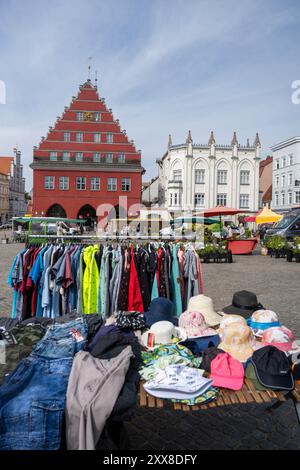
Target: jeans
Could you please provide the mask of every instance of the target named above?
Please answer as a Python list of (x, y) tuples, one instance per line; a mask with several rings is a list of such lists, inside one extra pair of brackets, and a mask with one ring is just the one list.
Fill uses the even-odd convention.
[(65, 405), (66, 394), (69, 376), (74, 358), (68, 358), (48, 360), (33, 355), (23, 360), (0, 388), (0, 450), (55, 450), (60, 448), (61, 440), (62, 422)]
[(73, 357), (79, 351), (83, 349), (87, 341), (88, 329), (88, 324), (85, 318), (79, 318), (64, 324), (55, 324), (50, 326), (42, 340), (33, 348), (32, 354), (43, 357), (52, 359), (53, 358)]

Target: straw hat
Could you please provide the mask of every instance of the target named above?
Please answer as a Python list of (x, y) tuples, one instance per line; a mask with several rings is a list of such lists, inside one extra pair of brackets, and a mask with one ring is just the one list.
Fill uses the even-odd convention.
[(189, 301), (187, 310), (194, 312), (201, 312), (203, 315), (207, 324), (210, 326), (215, 326), (219, 325), (222, 318), (220, 315), (215, 312), (212, 299), (209, 297), (202, 295), (196, 295), (198, 296), (191, 297)]

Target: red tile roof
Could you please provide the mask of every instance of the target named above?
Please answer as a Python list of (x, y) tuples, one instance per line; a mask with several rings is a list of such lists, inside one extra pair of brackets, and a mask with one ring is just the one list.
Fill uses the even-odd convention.
[(9, 172), (10, 174), (11, 168), (11, 162), (15, 161), (14, 160), (14, 157), (2, 156), (0, 156), (0, 172), (6, 174), (7, 176)]

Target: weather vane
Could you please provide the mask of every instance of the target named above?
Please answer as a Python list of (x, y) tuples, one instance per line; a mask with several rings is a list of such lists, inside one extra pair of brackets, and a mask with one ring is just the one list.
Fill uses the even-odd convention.
[(90, 75), (91, 67), (92, 57), (88, 57), (89, 64), (88, 67), (88, 78), (90, 81)]

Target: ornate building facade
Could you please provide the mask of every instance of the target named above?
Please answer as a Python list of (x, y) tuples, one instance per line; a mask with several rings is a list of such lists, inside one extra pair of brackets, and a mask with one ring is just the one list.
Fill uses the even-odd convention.
[(7, 175), (3, 173), (0, 173), (0, 223), (4, 223), (8, 221), (9, 215), (9, 180)]
[(248, 139), (246, 145), (241, 145), (238, 141), (235, 131), (230, 145), (217, 144), (212, 131), (207, 144), (194, 144), (190, 130), (186, 142), (182, 144), (173, 144), (170, 135), (167, 150), (161, 159), (157, 160), (159, 167), (159, 179), (160, 183), (159, 196), (159, 203), (175, 213), (184, 210), (191, 210), (200, 212), (207, 208), (223, 205), (238, 208), (246, 212), (252, 213), (258, 211), (259, 195), (259, 167), (261, 144), (257, 133), (253, 144), (251, 146)]
[(23, 166), (21, 163), (21, 153), (18, 149), (14, 149), (14, 156), (0, 156), (0, 172), (4, 174), (8, 177), (9, 183), (9, 209), (8, 218), (10, 219), (13, 217), (21, 217), (25, 215), (26, 211), (27, 203), (25, 199), (25, 179), (23, 176)]
[[(78, 95), (73, 97), (69, 106), (65, 107), (62, 116), (58, 117), (54, 127), (50, 127), (47, 136), (42, 138), (39, 146), (34, 147), (33, 162), (30, 166), (33, 170), (33, 215), (39, 215), (87, 219), (89, 225), (101, 218), (96, 209), (101, 205), (113, 206), (117, 217), (121, 214), (127, 214), (129, 206), (140, 204), (141, 196), (141, 181), (143, 170), (141, 163), (141, 152), (136, 150), (134, 142), (127, 137), (126, 130), (121, 129), (119, 120), (115, 119), (111, 109), (107, 108), (104, 98), (99, 97), (96, 85), (92, 84), (91, 80), (87, 80), (79, 89)], [(127, 207), (119, 203), (122, 196), (127, 198)], [(101, 216), (109, 214), (109, 207), (106, 211)]]

